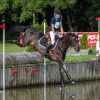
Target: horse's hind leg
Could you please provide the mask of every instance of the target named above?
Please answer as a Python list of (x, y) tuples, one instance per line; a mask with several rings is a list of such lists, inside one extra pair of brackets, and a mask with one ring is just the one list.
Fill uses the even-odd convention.
[(72, 79), (67, 70), (65, 64), (63, 64), (63, 66), (64, 72), (65, 72), (67, 77), (69, 81), (73, 84), (75, 83)]
[(60, 78), (61, 83), (61, 87), (62, 87), (66, 86), (64, 84), (64, 79), (63, 75), (64, 71), (62, 67), (59, 68), (60, 72), (60, 74), (61, 80)]

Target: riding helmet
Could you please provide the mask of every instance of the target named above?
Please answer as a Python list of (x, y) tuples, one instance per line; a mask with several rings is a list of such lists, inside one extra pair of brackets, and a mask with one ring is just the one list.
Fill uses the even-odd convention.
[(59, 9), (55, 9), (54, 13), (58, 15), (61, 15), (61, 11)]

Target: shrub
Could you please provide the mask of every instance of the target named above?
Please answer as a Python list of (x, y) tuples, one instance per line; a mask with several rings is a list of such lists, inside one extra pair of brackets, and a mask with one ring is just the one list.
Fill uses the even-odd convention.
[(35, 47), (33, 45), (29, 45), (26, 49), (27, 52), (32, 52), (36, 51)]
[(82, 49), (86, 49), (88, 46), (87, 47), (88, 42), (87, 37), (88, 36), (87, 33), (84, 33), (82, 38), (81, 41), (81, 47)]
[(45, 19), (44, 19), (41, 24), (41, 25), (38, 23), (35, 24), (34, 27), (37, 28), (42, 32), (44, 32), (44, 22), (46, 26), (46, 33), (48, 30), (48, 25)]
[(40, 30), (41, 29), (41, 25), (37, 22), (34, 26), (36, 28)]
[(40, 29), (43, 33), (44, 31), (44, 22), (46, 26), (46, 33), (48, 30), (48, 25), (45, 19), (44, 19), (41, 24)]

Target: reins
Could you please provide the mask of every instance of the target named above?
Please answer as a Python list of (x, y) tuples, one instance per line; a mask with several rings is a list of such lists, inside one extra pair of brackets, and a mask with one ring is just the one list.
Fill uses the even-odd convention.
[[(63, 48), (59, 45), (59, 39), (58, 41), (58, 45), (62, 52), (64, 52)], [(70, 51), (72, 47), (68, 48), (68, 50), (66, 52)], [(72, 39), (71, 39), (68, 44), (70, 43)]]

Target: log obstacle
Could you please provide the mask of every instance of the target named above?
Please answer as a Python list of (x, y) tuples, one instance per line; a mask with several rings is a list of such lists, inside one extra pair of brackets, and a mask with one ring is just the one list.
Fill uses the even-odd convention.
[[(6, 65), (17, 64), (25, 64), (38, 63), (43, 62), (43, 57), (40, 53), (36, 52), (28, 53), (30, 52), (24, 52), (22, 53), (18, 53), (6, 54), (5, 57), (5, 61)], [(0, 54), (0, 65), (3, 65), (3, 61), (2, 54)]]
[[(6, 56), (6, 66), (5, 70), (6, 88), (20, 87), (36, 85), (43, 85), (44, 81), (44, 77), (43, 72), (44, 68), (43, 67), (43, 56), (36, 52), (32, 52), (34, 53), (26, 53), (8, 54)], [(100, 79), (100, 62), (98, 61), (89, 61), (85, 62), (78, 62), (66, 63), (66, 67), (68, 70), (72, 78), (76, 81), (80, 81), (95, 80)], [(59, 69), (57, 64), (47, 64), (46, 69), (46, 80), (47, 84), (51, 84), (58, 83), (60, 82), (60, 78)], [(2, 55), (0, 55), (0, 87), (1, 89), (3, 85), (2, 80), (3, 75), (2, 62)], [(65, 75), (64, 77), (66, 81), (64, 82), (68, 82), (68, 81)]]

